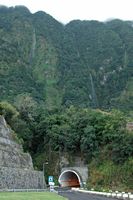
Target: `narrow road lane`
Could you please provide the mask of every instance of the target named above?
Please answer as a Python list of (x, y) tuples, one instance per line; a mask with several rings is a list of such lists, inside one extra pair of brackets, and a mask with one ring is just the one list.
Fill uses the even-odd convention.
[(60, 195), (69, 199), (70, 200), (116, 200), (113, 198), (109, 198), (97, 195), (87, 194), (79, 192), (77, 192), (69, 190), (63, 191), (64, 190), (60, 191), (62, 190), (58, 191), (59, 195)]

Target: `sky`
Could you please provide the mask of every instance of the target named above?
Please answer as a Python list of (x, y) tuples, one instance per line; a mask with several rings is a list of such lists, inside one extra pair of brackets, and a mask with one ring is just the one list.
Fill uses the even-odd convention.
[(52, 16), (59, 21), (65, 24), (72, 20), (76, 19), (85, 20), (92, 20), (105, 21), (111, 19), (118, 18), (124, 20), (133, 20), (133, 0), (0, 0), (0, 5), (5, 5), (9, 7), (11, 6), (20, 5), (24, 5), (29, 8), (29, 9), (32, 13), (36, 12), (40, 10), (44, 11)]

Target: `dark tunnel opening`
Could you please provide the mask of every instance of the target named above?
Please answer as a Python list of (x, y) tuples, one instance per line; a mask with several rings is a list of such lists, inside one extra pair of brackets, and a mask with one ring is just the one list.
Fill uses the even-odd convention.
[(62, 172), (60, 176), (59, 177), (59, 181), (58, 179), (59, 182), (61, 187), (80, 187), (81, 185), (81, 180), (79, 176), (75, 171), (69, 170), (67, 171)]

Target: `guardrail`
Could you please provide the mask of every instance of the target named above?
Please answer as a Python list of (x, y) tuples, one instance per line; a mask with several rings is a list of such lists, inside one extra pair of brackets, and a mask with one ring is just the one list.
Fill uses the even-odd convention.
[(0, 192), (53, 192), (57, 193), (59, 192), (55, 190), (54, 187), (49, 187), (51, 188), (43, 189), (0, 189)]
[(91, 194), (100, 195), (113, 198), (125, 200), (133, 200), (133, 194), (129, 192), (129, 193), (115, 191), (105, 192), (92, 191), (76, 188), (72, 188), (73, 191), (77, 191)]
[(0, 189), (0, 192), (43, 192), (50, 191), (48, 189)]

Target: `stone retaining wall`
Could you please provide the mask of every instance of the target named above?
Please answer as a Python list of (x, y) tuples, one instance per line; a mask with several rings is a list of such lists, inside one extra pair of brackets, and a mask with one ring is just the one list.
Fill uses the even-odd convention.
[(4, 190), (9, 189), (42, 189), (45, 187), (44, 183), (44, 179), (43, 172), (35, 171), (34, 170), (31, 156), (27, 153), (24, 153), (23, 150), (22, 145), (19, 144), (14, 141), (12, 132), (13, 132), (9, 126), (6, 122), (3, 116), (0, 116), (0, 189)]
[(43, 172), (37, 171), (28, 170), (24, 169), (16, 168), (0, 167), (0, 189), (42, 189), (46, 187), (46, 185), (44, 183)]

